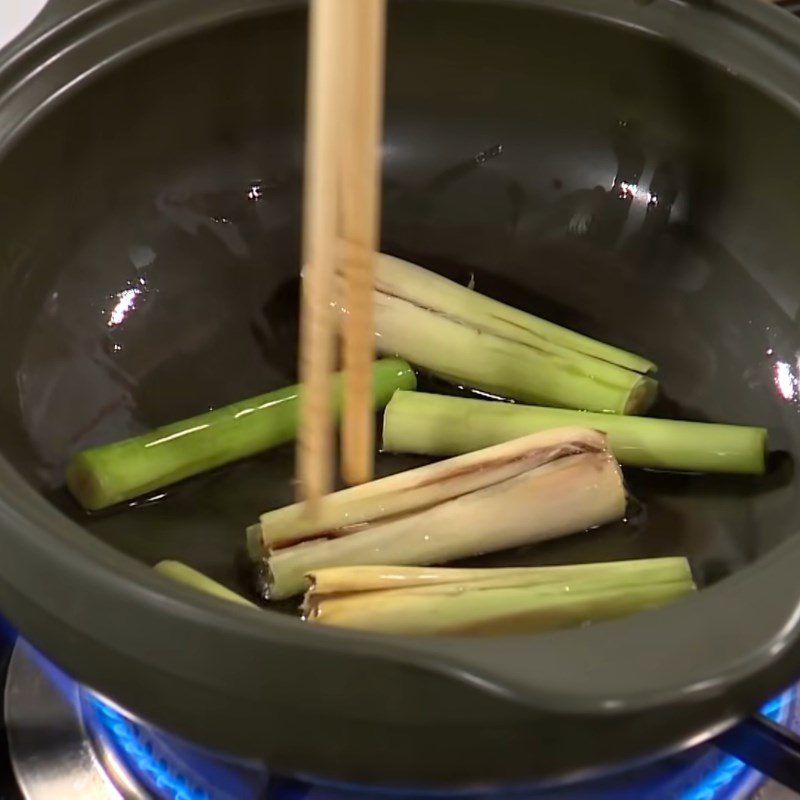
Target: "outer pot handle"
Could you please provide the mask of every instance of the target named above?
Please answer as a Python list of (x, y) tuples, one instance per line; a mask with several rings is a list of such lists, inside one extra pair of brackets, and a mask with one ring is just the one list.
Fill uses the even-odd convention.
[(800, 589), (796, 573), (800, 559), (800, 538), (794, 537), (750, 567), (709, 588), (670, 606), (590, 628), (528, 637), (499, 637), (491, 647), (477, 646), (468, 639), (439, 640), (433, 645), (438, 653), (456, 658), (464, 668), (521, 702), (536, 707), (556, 706), (562, 709), (615, 713), (624, 708), (642, 710), (665, 703), (695, 705), (724, 698), (728, 710), (743, 716), (800, 675)]
[(684, 747), (718, 734), (745, 717), (800, 676), (800, 591), (797, 574), (800, 557), (800, 538), (794, 537), (733, 577), (668, 607), (581, 630), (483, 640), (460, 638), (409, 641), (405, 644), (452, 677), (524, 708), (547, 734), (547, 763), (540, 768), (594, 763), (602, 750), (606, 763), (630, 760), (665, 747)]

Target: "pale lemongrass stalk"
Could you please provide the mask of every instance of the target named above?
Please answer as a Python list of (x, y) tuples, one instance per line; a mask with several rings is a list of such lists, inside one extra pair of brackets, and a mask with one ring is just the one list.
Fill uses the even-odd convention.
[[(497, 482), (487, 481), (478, 489), (470, 481), (467, 493), (453, 493), (450, 498), (418, 505), (401, 514), (346, 528), (346, 518), (340, 518), (340, 528), (319, 532), (325, 536), (283, 548), (271, 547), (266, 556), (267, 588), (270, 599), (281, 599), (303, 591), (305, 573), (327, 567), (389, 563), (403, 565), (439, 564), (482, 553), (506, 549), (591, 529), (623, 517), (626, 501), (620, 468), (608, 450), (596, 448), (596, 433), (585, 431), (589, 447), (580, 452), (575, 429), (567, 429), (564, 439), (567, 449), (551, 449), (552, 459), (509, 476), (506, 463), (496, 467), (487, 462), (486, 472), (497, 475)], [(412, 477), (408, 492), (414, 494), (414, 470), (405, 474)], [(464, 476), (452, 475), (472, 481), (472, 468)], [(497, 451), (493, 448), (485, 450), (496, 460)], [(422, 483), (423, 496), (428, 498), (426, 483)]]
[(651, 378), (580, 353), (556, 353), (488, 333), (440, 313), (431, 311), (400, 298), (375, 292), (376, 346), (379, 352), (398, 356), (455, 384), (461, 384), (504, 397), (530, 403), (537, 403), (621, 414), (643, 413), (651, 405), (657, 390), (657, 383)]
[(656, 365), (646, 358), (591, 338), (500, 302), (410, 262), (385, 254), (379, 254), (376, 266), (376, 288), (382, 293), (403, 298), (420, 306), (434, 310), (490, 333), (539, 348), (550, 345), (597, 358), (643, 374), (655, 371)]
[(155, 565), (154, 569), (163, 575), (192, 588), (228, 601), (256, 608), (257, 606), (231, 590), (200, 572), (178, 561), (166, 560)]
[(691, 592), (695, 588), (687, 559), (679, 557), (568, 566), (466, 570), (359, 567), (315, 570), (308, 575), (311, 583), (304, 600), (303, 612), (308, 622), (387, 633), (421, 635), (530, 633), (595, 622), (664, 605)]
[(576, 333), (486, 297), (416, 265), (382, 254), (376, 264), (375, 320), (376, 346), (381, 353), (399, 355), (447, 380), (525, 402), (539, 403), (623, 414), (643, 413), (651, 404), (658, 389), (655, 380), (643, 374), (655, 369), (651, 361)]
[[(386, 477), (369, 483), (340, 491), (326, 497), (312, 516), (302, 502), (266, 513), (260, 518), (263, 548), (282, 547), (312, 538), (321, 533), (332, 536), (341, 530), (344, 536), (353, 526), (411, 512), (499, 482), (567, 454), (575, 454), (589, 450), (602, 451), (606, 449), (606, 441), (603, 435), (594, 431), (576, 427), (548, 431), (473, 453)], [(254, 532), (247, 537), (253, 539)]]
[(603, 414), (410, 392), (402, 391), (395, 392), (384, 413), (383, 448), (390, 452), (404, 452), (440, 456), (450, 456), (477, 450), (535, 432), (567, 425), (583, 425), (605, 432), (611, 449), (621, 464), (656, 469), (703, 472), (763, 474), (768, 434), (766, 428)]
[(691, 571), (686, 558), (677, 556), (623, 561), (544, 566), (477, 568), (454, 568), (434, 566), (419, 567), (378, 565), (333, 567), (313, 571), (306, 576), (309, 581), (307, 599), (348, 593), (429, 587), (435, 592), (446, 592), (453, 588), (507, 588), (525, 586), (563, 586), (595, 576), (603, 576), (619, 585), (644, 579), (660, 580), (691, 579)]

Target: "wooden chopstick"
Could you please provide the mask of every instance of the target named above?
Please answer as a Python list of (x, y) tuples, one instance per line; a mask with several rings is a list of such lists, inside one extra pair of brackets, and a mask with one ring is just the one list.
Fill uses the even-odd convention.
[(352, 485), (372, 480), (374, 472), (374, 415), (372, 395), (372, 365), (375, 355), (373, 312), (374, 260), (379, 244), (380, 210), (380, 145), (382, 139), (386, 0), (340, 0), (341, 13), (345, 16), (347, 49), (344, 93), (346, 97), (344, 135), (341, 141), (340, 197), (341, 201), (341, 235), (348, 247), (342, 248), (346, 314), (343, 327), (343, 364), (345, 372), (345, 397), (343, 410), (341, 467), (345, 481)]
[(332, 489), (332, 456), (331, 375), (335, 353), (332, 301), (335, 289), (337, 225), (336, 196), (338, 164), (341, 71), (338, 65), (343, 27), (338, 0), (314, 0), (310, 12), (307, 105), (307, 130), (303, 234), (303, 281), (301, 313), (299, 374), (302, 387), (299, 414), (297, 472), (299, 496), (313, 505)]
[(336, 348), (334, 310), (337, 294), (336, 268), (340, 266), (345, 286), (342, 299), (346, 304), (343, 356), (345, 366), (342, 467), (346, 480), (355, 484), (372, 478), (374, 441), (371, 378), (374, 343), (372, 316), (373, 257), (378, 243), (379, 211), (379, 145), (382, 131), (385, 0), (312, 0), (310, 29), (303, 257), (304, 268), (300, 355), (301, 397), (297, 471), (299, 495), (312, 508), (332, 489), (333, 431), (331, 400), (331, 376)]

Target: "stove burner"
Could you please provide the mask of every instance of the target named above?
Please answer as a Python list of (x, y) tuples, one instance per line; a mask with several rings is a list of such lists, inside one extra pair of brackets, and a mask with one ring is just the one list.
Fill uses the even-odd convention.
[[(79, 687), (26, 644), (18, 643), (9, 669), (5, 706), (12, 761), (25, 800), (367, 800), (382, 795), (388, 798), (433, 798), (430, 792), (400, 795), (384, 790), (305, 783), (272, 777), (264, 764), (214, 755), (132, 720), (111, 705)], [(472, 795), (470, 800), (750, 800), (778, 800), (792, 796), (774, 784), (765, 784), (763, 776), (736, 758), (723, 754), (712, 745), (704, 745), (652, 765), (588, 783), (541, 791), (531, 790)], [(766, 705), (761, 713), (782, 724), (796, 725), (796, 687)], [(456, 800), (455, 794), (440, 794)]]
[(166, 800), (262, 800), (267, 797), (269, 770), (261, 763), (216, 756), (151, 728), (135, 723), (103, 701), (85, 691), (80, 691), (81, 711), (84, 724), (103, 762), (121, 765), (133, 781), (138, 783), (148, 791), (146, 796)]

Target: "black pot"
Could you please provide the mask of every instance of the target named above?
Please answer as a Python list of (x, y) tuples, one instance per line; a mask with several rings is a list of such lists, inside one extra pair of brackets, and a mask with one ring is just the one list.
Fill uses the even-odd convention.
[(609, 0), (402, 0), (391, 7), (383, 247), (451, 275), (475, 274), (479, 289), (651, 357), (661, 365), (667, 415), (769, 425), (774, 456), (766, 478), (628, 474), (639, 505), (630, 524), (495, 559), (492, 563), (546, 563), (679, 553), (690, 556), (703, 591), (669, 608), (590, 628), (534, 637), (416, 640), (308, 628), (289, 615), (235, 608), (172, 584), (147, 568), (160, 558), (179, 557), (236, 588), (244, 581), (235, 561), (245, 523), (290, 498), (291, 450), (279, 451), (176, 488), (158, 501), (90, 518), (82, 515), (63, 490), (63, 464), (77, 450), (291, 381), (301, 186), (306, 21), (301, 3), (276, 0), (53, 0), (34, 28), (2, 54), (0, 90), (0, 607), (30, 640), (74, 676), (144, 719), (211, 748), (267, 759), (279, 770), (407, 786), (555, 780), (661, 754), (724, 730), (800, 673), (800, 541), (794, 536), (800, 511), (791, 455), (800, 447), (797, 319), (800, 307), (800, 25), (785, 13), (747, 0), (700, 2)]

